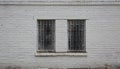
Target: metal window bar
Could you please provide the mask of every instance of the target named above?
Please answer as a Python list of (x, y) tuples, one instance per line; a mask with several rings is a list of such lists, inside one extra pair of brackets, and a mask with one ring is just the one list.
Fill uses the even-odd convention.
[(68, 43), (69, 47), (68, 47), (70, 52), (85, 52), (85, 20), (68, 20)]
[(38, 33), (39, 31), (38, 36), (39, 36), (38, 39), (38, 49), (39, 51), (43, 51), (46, 52), (44, 51), (48, 52), (52, 52), (56, 50), (54, 50), (55, 42), (55, 20), (38, 20)]

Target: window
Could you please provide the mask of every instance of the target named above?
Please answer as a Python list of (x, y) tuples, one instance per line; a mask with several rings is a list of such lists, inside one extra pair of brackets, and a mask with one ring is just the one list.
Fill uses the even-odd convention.
[(55, 49), (55, 20), (38, 20), (38, 51), (40, 52), (44, 51), (42, 52), (54, 52), (55, 51), (54, 47)]
[(67, 19), (63, 20), (62, 19), (60, 20), (47, 19), (49, 20), (42, 19), (44, 20), (38, 20), (37, 25), (38, 23), (38, 49), (36, 55), (36, 56), (40, 57), (38, 56), (87, 56), (86, 50), (85, 35), (85, 28), (86, 20), (79, 20), (75, 19), (74, 21), (73, 19), (65, 20)]
[(69, 52), (85, 52), (85, 20), (68, 20), (68, 47), (69, 45), (68, 49), (69, 47)]

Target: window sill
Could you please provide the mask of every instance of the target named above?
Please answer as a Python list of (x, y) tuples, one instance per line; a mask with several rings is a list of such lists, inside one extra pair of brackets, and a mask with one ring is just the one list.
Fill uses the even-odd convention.
[(76, 56), (80, 57), (78, 56), (82, 57), (86, 57), (87, 55), (87, 53), (75, 53), (69, 52), (71, 53), (63, 52), (57, 52), (55, 53), (35, 53), (35, 56), (38, 57), (45, 57), (58, 56), (75, 56), (78, 57)]

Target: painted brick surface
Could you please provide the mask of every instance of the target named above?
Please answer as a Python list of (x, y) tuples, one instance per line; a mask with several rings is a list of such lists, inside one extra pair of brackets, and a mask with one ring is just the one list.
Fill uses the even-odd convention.
[[(119, 15), (120, 10), (120, 6), (22, 6), (16, 5), (18, 6), (12, 5), (14, 6), (6, 5), (1, 5), (0, 8), (0, 66), (12, 65), (16, 65), (33, 67), (58, 68), (83, 67), (95, 67), (104, 66), (104, 64), (120, 64), (120, 13)], [(37, 19), (51, 19), (73, 19), (71, 18), (77, 19), (87, 19), (86, 22), (86, 49), (88, 54), (87, 57), (35, 57), (35, 55), (37, 48)], [(62, 30), (66, 30), (66, 28), (61, 25), (59, 21), (59, 20), (55, 22), (59, 22), (57, 25), (60, 31), (60, 26)], [(60, 50), (65, 50), (66, 46), (63, 46), (67, 44), (65, 42), (62, 46), (61, 44)], [(62, 39), (56, 35), (57, 36), (57, 39)], [(67, 21), (60, 21), (65, 23)], [(65, 34), (63, 33), (58, 31), (61, 34)], [(58, 46), (57, 49), (59, 48)]]
[(1, 1), (120, 1), (118, 0), (0, 0)]

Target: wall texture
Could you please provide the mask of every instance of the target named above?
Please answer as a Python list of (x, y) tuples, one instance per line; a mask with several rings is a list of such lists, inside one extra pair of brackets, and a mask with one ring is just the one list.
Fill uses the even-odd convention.
[[(120, 6), (40, 6), (36, 5), (32, 6), (32, 5), (27, 6), (17, 5), (0, 5), (0, 66), (16, 65), (32, 67), (35, 67), (40, 68), (38, 67), (47, 68), (68, 68), (73, 67), (71, 68), (92, 67), (100, 67), (105, 65), (103, 64), (115, 65), (119, 65), (120, 63), (120, 16), (119, 11), (120, 13)], [(51, 19), (49, 18), (54, 19), (87, 19), (86, 24), (86, 43), (87, 57), (66, 57), (62, 56), (56, 57), (35, 57), (35, 55), (37, 47), (37, 19)], [(58, 21), (57, 27), (59, 27), (59, 29), (66, 30), (66, 29), (58, 20), (57, 23)], [(64, 43), (60, 48), (62, 51), (66, 47)], [(60, 36), (59, 38), (57, 35), (61, 35), (60, 34), (56, 34), (57, 38), (58, 39), (62, 40)], [(65, 23), (65, 20), (61, 21), (61, 22)], [(56, 31), (59, 33), (59, 32), (63, 33), (61, 31)]]

